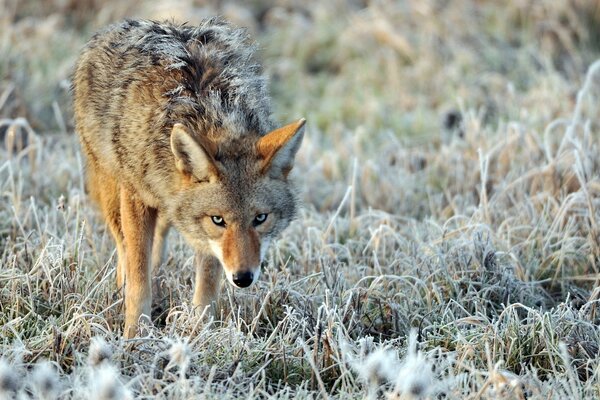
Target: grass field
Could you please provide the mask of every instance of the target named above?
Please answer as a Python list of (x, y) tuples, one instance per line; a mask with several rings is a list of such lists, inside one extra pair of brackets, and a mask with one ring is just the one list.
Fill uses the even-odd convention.
[[(598, 0), (346, 1), (254, 0), (242, 3), (194, 0), (153, 2), (149, 0), (0, 0), (0, 229), (0, 399), (122, 399), (126, 398), (277, 399), (513, 399), (600, 398), (600, 75), (600, 4)], [(302, 189), (303, 209), (300, 216), (270, 249), (260, 282), (248, 290), (235, 290), (225, 282), (216, 317), (191, 309), (193, 253), (176, 232), (171, 232), (167, 261), (156, 276), (155, 306), (148, 338), (122, 340), (123, 304), (115, 286), (115, 251), (111, 236), (84, 191), (83, 161), (73, 127), (68, 78), (80, 48), (96, 29), (127, 16), (196, 21), (218, 13), (247, 28), (259, 42), (279, 122), (288, 122), (304, 115), (309, 122), (294, 174)]]

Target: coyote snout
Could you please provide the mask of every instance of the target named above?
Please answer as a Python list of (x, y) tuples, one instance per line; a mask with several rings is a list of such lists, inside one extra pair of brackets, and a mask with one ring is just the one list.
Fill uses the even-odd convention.
[[(212, 251), (223, 267), (228, 281), (236, 287), (244, 288), (253, 284), (258, 278), (260, 274), (260, 265), (269, 243), (269, 239), (264, 239), (262, 244), (260, 234), (256, 229), (257, 226), (252, 226), (245, 229), (240, 229), (234, 226), (228, 227), (223, 219), (223, 234), (221, 240), (210, 240), (210, 246)], [(256, 216), (252, 225), (265, 223), (269, 215), (260, 213), (261, 223), (256, 222)]]
[(196, 281), (193, 304), (205, 307), (217, 298), (222, 267), (229, 282), (240, 288), (251, 286), (259, 277), (261, 264), (269, 244), (294, 218), (297, 208), (294, 184), (287, 178), (303, 138), (304, 119), (277, 129), (271, 119), (271, 109), (264, 79), (253, 55), (254, 48), (242, 30), (235, 29), (219, 19), (208, 19), (198, 27), (129, 19), (95, 35), (81, 54), (75, 70), (73, 85), (76, 126), (87, 161), (88, 190), (99, 205), (115, 240), (118, 254), (117, 287), (124, 286), (125, 308), (125, 336), (135, 336), (139, 317), (150, 316), (152, 270), (159, 262), (169, 226), (175, 227), (196, 250)]

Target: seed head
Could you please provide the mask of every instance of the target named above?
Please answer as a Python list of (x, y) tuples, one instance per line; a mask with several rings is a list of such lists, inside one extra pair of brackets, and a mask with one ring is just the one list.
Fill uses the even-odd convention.
[(424, 354), (416, 350), (417, 345), (416, 332), (410, 333), (408, 352), (405, 358), (402, 362), (395, 380), (396, 384), (393, 392), (387, 397), (391, 399), (396, 397), (406, 399), (420, 399), (430, 396), (434, 386), (434, 376), (431, 364)]
[(376, 385), (378, 386), (393, 379), (396, 375), (398, 366), (398, 362), (395, 354), (392, 350), (380, 348), (368, 354), (364, 360), (355, 362), (353, 367), (363, 381), (371, 385)]
[(101, 337), (97, 336), (92, 338), (91, 340), (88, 357), (88, 364), (93, 367), (95, 367), (99, 365), (105, 361), (110, 361), (113, 353), (111, 346)]
[(169, 358), (169, 362), (167, 365), (166, 370), (170, 370), (171, 368), (178, 367), (182, 378), (185, 377), (185, 374), (189, 365), (191, 352), (188, 345), (187, 340), (177, 340), (172, 342), (170, 347), (168, 351)]
[(90, 375), (90, 400), (127, 400), (132, 399), (131, 392), (121, 383), (119, 373), (113, 365), (106, 363), (102, 363), (95, 368)]
[(58, 375), (53, 365), (48, 361), (37, 363), (34, 368), (31, 377), (31, 384), (34, 391), (39, 397), (41, 399), (55, 399), (58, 397), (60, 390), (60, 383)]
[(19, 377), (14, 368), (4, 359), (0, 359), (0, 399), (8, 399), (13, 398), (19, 389), (20, 385)]

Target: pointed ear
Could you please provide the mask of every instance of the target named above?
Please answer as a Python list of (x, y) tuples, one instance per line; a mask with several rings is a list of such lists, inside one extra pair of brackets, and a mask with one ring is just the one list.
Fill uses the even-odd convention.
[(287, 177), (293, 166), (295, 156), (301, 144), (303, 137), (303, 130), (306, 120), (303, 118), (295, 122), (273, 131), (260, 138), (256, 146), (257, 151), (262, 164), (261, 169), (262, 173), (269, 173), (275, 176), (280, 176)]
[(203, 147), (193, 139), (186, 128), (181, 123), (176, 123), (173, 127), (170, 139), (171, 149), (175, 157), (176, 166), (179, 171), (185, 175), (193, 177), (199, 181), (208, 181), (212, 177), (216, 175), (216, 170), (211, 158)]

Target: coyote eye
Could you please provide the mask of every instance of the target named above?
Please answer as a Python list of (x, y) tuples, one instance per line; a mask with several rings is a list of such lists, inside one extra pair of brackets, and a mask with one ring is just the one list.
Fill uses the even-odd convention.
[(265, 222), (267, 218), (268, 214), (264, 213), (260, 214), (259, 214), (254, 218), (253, 225), (256, 226), (257, 226)]
[(211, 219), (214, 224), (219, 226), (223, 227), (226, 225), (224, 220), (223, 217), (219, 216), (211, 216)]

